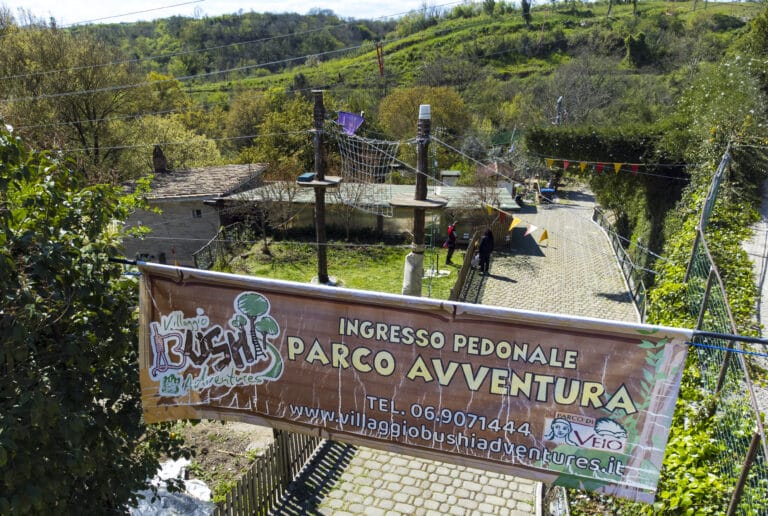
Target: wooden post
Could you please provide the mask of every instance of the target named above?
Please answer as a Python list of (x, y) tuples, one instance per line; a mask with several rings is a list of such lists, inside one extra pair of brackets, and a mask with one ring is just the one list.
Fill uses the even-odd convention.
[(431, 105), (420, 105), (417, 127), (417, 171), (416, 184), (413, 207), (414, 213), (412, 251), (406, 256), (402, 294), (420, 297), (422, 290), (423, 268), (425, 247), (424, 243), (425, 237), (425, 209), (424, 204), (427, 198), (428, 148), (429, 144), (431, 121)]
[[(431, 109), (429, 105), (421, 105), (417, 127), (417, 171), (415, 195), (414, 199), (418, 201), (423, 201), (427, 199), (428, 152), (431, 124)], [(421, 208), (414, 209), (413, 242), (414, 253), (424, 253), (425, 230), (425, 209)]]
[[(315, 202), (314, 219), (316, 232), (318, 279), (318, 284), (327, 284), (329, 280), (327, 268), (327, 241), (325, 221), (325, 185), (315, 186)], [(325, 163), (323, 153), (322, 135), (325, 113), (322, 90), (313, 90), (314, 100), (314, 163), (315, 181), (325, 182)]]
[(741, 497), (748, 478), (749, 471), (756, 456), (759, 444), (760, 444), (760, 432), (756, 431), (753, 434), (750, 446), (739, 478), (736, 485), (726, 514), (729, 516), (736, 514)]

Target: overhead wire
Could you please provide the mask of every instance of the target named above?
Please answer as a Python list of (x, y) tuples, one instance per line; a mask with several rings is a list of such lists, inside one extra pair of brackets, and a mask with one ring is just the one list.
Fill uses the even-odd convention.
[(65, 27), (70, 27), (110, 19), (120, 18), (139, 14), (143, 14), (156, 11), (198, 3), (204, 2), (206, 0), (192, 0), (186, 2), (153, 8), (108, 16), (89, 20), (75, 22), (68, 24), (62, 26)]

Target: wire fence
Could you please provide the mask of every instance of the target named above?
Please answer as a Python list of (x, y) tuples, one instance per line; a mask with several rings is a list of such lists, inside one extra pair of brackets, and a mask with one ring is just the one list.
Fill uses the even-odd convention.
[(251, 225), (241, 222), (237, 222), (228, 226), (220, 228), (216, 235), (201, 248), (193, 253), (194, 266), (199, 269), (210, 270), (218, 260), (227, 259), (235, 250), (236, 247), (241, 247), (250, 244), (255, 238), (255, 233)]
[(727, 514), (742, 514), (749, 515), (768, 514), (768, 450), (755, 389), (744, 354), (732, 351), (741, 351), (741, 341), (728, 339), (727, 335), (738, 335), (721, 276), (709, 250), (704, 232), (731, 156), (726, 151), (714, 177), (702, 211), (693, 250), (686, 274), (687, 297), (691, 314), (697, 318), (694, 347), (703, 390), (709, 397), (708, 416), (712, 417), (711, 430), (716, 458), (713, 462), (719, 469), (730, 498)]

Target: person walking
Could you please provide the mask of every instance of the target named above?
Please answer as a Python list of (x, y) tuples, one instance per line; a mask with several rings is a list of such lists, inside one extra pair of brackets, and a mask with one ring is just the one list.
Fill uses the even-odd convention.
[(494, 248), (494, 240), (493, 233), (489, 227), (484, 233), (479, 242), (478, 250), (480, 274), (484, 275), (488, 274), (491, 254)]
[(456, 230), (456, 226), (457, 222), (455, 221), (448, 226), (448, 237), (446, 241), (445, 246), (447, 248), (446, 265), (453, 265), (451, 260), (455, 250), (457, 237)]

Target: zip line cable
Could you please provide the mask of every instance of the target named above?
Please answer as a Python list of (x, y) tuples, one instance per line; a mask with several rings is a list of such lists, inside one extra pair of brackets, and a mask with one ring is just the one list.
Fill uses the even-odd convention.
[(65, 27), (70, 27), (82, 24), (86, 24), (98, 21), (123, 17), (133, 15), (140, 14), (177, 7), (203, 2), (206, 0), (193, 0), (186, 2), (160, 7), (153, 8), (137, 11), (114, 15), (105, 17), (82, 21), (75, 22), (62, 26)]
[[(483, 163), (465, 154), (446, 143), (436, 138), (432, 138), (437, 142), (456, 152), (462, 156), (482, 166), (486, 166)], [(634, 244), (637, 248), (646, 253), (650, 254), (654, 257), (664, 259), (665, 261), (669, 261), (669, 259), (660, 256), (648, 249), (638, 244)], [(651, 269), (640, 267), (638, 267), (633, 263), (635, 269), (644, 271), (653, 274), (658, 274), (658, 272)], [(558, 235), (562, 238), (566, 239), (581, 245), (581, 242), (566, 236)], [(516, 182), (516, 180), (500, 173), (498, 175), (512, 182)], [(509, 215), (523, 220), (515, 214), (504, 212)], [(614, 234), (620, 236), (611, 230), (605, 230)], [(496, 211), (503, 211), (495, 208)]]

